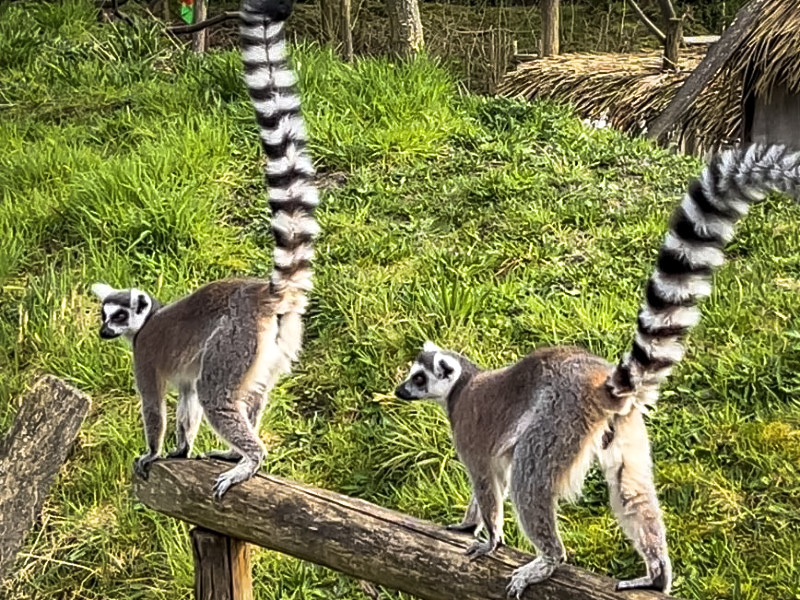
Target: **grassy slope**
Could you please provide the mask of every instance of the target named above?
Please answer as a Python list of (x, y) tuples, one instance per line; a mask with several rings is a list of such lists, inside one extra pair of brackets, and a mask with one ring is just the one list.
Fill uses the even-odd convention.
[[(580, 343), (612, 359), (628, 345), (640, 293), (664, 229), (666, 215), (698, 163), (606, 131), (588, 130), (561, 108), (457, 96), (447, 75), (425, 60), (402, 68), (368, 60), (350, 68), (314, 49), (298, 52), (315, 155), (323, 170), (344, 173), (347, 182), (324, 195), (317, 281), (303, 362), (276, 392), (263, 429), (270, 471), (354, 495), (440, 522), (456, 520), (468, 497), (465, 475), (453, 456), (444, 418), (434, 406), (398, 403), (388, 393), (425, 337), (464, 351), (487, 366), (499, 366), (542, 344)], [(142, 445), (128, 348), (97, 339), (96, 307), (87, 285), (100, 278), (116, 285), (140, 285), (168, 301), (217, 276), (267, 273), (270, 257), (254, 123), (241, 85), (237, 54), (213, 54), (201, 60), (175, 51), (157, 32), (95, 25), (93, 11), (78, 3), (38, 6), (16, 3), (0, 7), (0, 367), (0, 432), (9, 426), (23, 391), (39, 372), (57, 372), (91, 394), (95, 403), (80, 440), (21, 556), (18, 572), (0, 591), (6, 598), (189, 598), (191, 569), (185, 525), (138, 506), (129, 493), (130, 464)], [(731, 250), (732, 263), (720, 274), (685, 363), (674, 376), (650, 425), (677, 576), (675, 594), (689, 598), (800, 598), (800, 483), (799, 326), (800, 302), (799, 209), (774, 203), (754, 211)], [(593, 472), (581, 503), (565, 508), (560, 525), (573, 562), (602, 573), (631, 577), (643, 567), (611, 519), (601, 479)], [(356, 583), (328, 571), (263, 551), (256, 559), (257, 598), (363, 598)], [(508, 542), (525, 546), (508, 512)], [(211, 449), (217, 441), (204, 427), (198, 449)]]

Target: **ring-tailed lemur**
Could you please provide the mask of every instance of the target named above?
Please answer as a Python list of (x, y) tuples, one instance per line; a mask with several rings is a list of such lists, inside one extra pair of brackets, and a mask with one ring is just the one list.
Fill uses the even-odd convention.
[(263, 461), (265, 451), (257, 432), (266, 397), (280, 375), (288, 372), (302, 347), (302, 320), (312, 283), (313, 240), (319, 229), (313, 213), (318, 202), (312, 163), (306, 151), (306, 138), (294, 73), (287, 62), (283, 28), (293, 3), (282, 0), (243, 0), (240, 33), (246, 83), (260, 129), (261, 144), (267, 157), (266, 176), (275, 242), (273, 271), (269, 280), (224, 280), (210, 283), (185, 298), (163, 307), (146, 293), (135, 289), (116, 290), (102, 283), (91, 288), (102, 302), (102, 338), (125, 336), (132, 340), (136, 384), (140, 394), (148, 452), (135, 461), (135, 471), (144, 478), (161, 452), (165, 427), (164, 393), (167, 383), (176, 384), (180, 393), (177, 414), (177, 449), (168, 456), (183, 457), (189, 455), (203, 412), (216, 432), (231, 445), (232, 451), (215, 455), (240, 461), (236, 466), (218, 477), (213, 493), (220, 498), (230, 487), (253, 476)]
[(460, 355), (427, 343), (412, 365), (408, 378), (395, 389), (400, 399), (434, 398), (447, 410), (458, 455), (467, 468), (472, 484), (472, 497), (463, 521), (451, 528), (475, 532), (482, 524), (488, 532), (488, 542), (474, 544), (467, 552), (474, 557), (490, 553), (502, 542), (502, 500), (508, 489), (522, 527), (541, 555), (516, 570), (508, 586), (508, 594), (519, 597), (528, 585), (546, 579), (566, 555), (556, 527), (557, 500), (579, 494), (592, 459), (598, 458), (610, 489), (610, 502), (620, 524), (647, 564), (647, 576), (617, 584), (619, 589), (652, 588), (667, 592), (671, 584), (671, 566), (667, 551), (665, 531), (653, 481), (649, 442), (641, 412), (657, 401), (659, 386), (683, 355), (683, 338), (699, 320), (698, 301), (710, 294), (712, 272), (724, 262), (723, 248), (733, 235), (735, 222), (770, 190), (800, 195), (800, 154), (790, 154), (780, 147), (753, 146), (716, 155), (698, 180), (693, 181), (675, 214), (647, 287), (632, 350), (615, 366), (577, 347), (540, 348), (510, 367), (485, 372)]

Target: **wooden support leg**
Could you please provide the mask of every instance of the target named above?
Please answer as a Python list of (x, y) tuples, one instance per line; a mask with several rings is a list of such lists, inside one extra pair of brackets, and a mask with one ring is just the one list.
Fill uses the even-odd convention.
[(252, 583), (252, 574), (249, 551), (246, 543), (241, 540), (233, 538), (197, 526), (191, 530), (190, 536), (192, 542), (195, 570), (195, 600), (253, 600)]

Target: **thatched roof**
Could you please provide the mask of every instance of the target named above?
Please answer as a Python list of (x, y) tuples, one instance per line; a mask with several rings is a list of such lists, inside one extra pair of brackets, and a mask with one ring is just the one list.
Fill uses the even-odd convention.
[[(507, 74), (496, 90), (501, 95), (527, 98), (545, 97), (573, 104), (581, 116), (592, 120), (605, 119), (615, 128), (635, 134), (642, 133), (642, 123), (650, 123), (665, 110), (691, 73), (703, 59), (703, 52), (682, 50), (678, 73), (661, 71), (661, 53), (631, 54), (565, 55), (539, 59), (521, 64), (516, 70)], [(787, 85), (791, 91), (800, 93), (800, 3), (796, 0), (755, 0), (750, 7), (758, 16), (740, 39), (736, 39), (718, 74), (712, 74), (702, 88), (698, 88), (688, 109), (681, 111), (667, 138), (693, 152), (735, 141), (741, 133), (741, 109), (742, 85), (749, 68), (755, 66), (752, 81), (758, 95), (765, 95), (777, 84)]]
[[(529, 99), (540, 97), (553, 99), (572, 104), (581, 116), (591, 120), (605, 119), (612, 127), (634, 134), (643, 134), (643, 124), (650, 122), (664, 110), (676, 92), (703, 57), (703, 51), (681, 52), (678, 72), (662, 71), (662, 56), (660, 52), (629, 54), (572, 54), (543, 58), (521, 64), (515, 71), (508, 73), (497, 89), (499, 95)], [(683, 115), (680, 130), (673, 133), (671, 139), (680, 144), (687, 134), (705, 144), (709, 140), (729, 139), (737, 133), (739, 104), (730, 101), (728, 90), (723, 86), (712, 84), (700, 96), (689, 111)]]
[(742, 77), (750, 64), (756, 67), (757, 71), (753, 84), (758, 95), (768, 96), (771, 89), (778, 85), (786, 85), (791, 92), (800, 93), (800, 2), (796, 0), (766, 0), (759, 9), (758, 21), (755, 27), (742, 41), (738, 49), (727, 62), (728, 76)]

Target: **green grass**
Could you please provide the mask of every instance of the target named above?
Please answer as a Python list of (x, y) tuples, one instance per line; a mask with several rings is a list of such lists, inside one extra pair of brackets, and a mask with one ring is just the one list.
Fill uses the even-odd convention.
[[(486, 366), (500, 366), (543, 344), (579, 343), (612, 360), (629, 345), (640, 296), (671, 209), (699, 163), (608, 131), (587, 130), (566, 108), (458, 95), (449, 76), (428, 59), (401, 66), (369, 59), (347, 67), (317, 48), (297, 50), (314, 155), (328, 182), (338, 173), (345, 182), (324, 192), (316, 280), (303, 360), (275, 392), (261, 432), (269, 448), (268, 471), (360, 497), (441, 523), (457, 519), (469, 496), (465, 473), (455, 459), (444, 416), (433, 405), (400, 403), (390, 395), (406, 365), (426, 337), (463, 351)], [(98, 25), (89, 4), (72, 3), (0, 5), (0, 411), (0, 432), (7, 429), (27, 388), (44, 371), (64, 377), (91, 395), (94, 403), (80, 438), (19, 558), (17, 573), (0, 588), (3, 598), (189, 598), (192, 577), (186, 525), (146, 509), (130, 495), (131, 462), (143, 445), (127, 347), (98, 340), (97, 304), (88, 292), (93, 281), (140, 286), (169, 301), (216, 277), (269, 272), (271, 255), (255, 127), (234, 52), (196, 58), (177, 49), (153, 28)], [(800, 344), (800, 254), (799, 209), (772, 201), (754, 211), (742, 227), (691, 343), (689, 355), (670, 381), (649, 423), (676, 576), (675, 595), (687, 598), (800, 599)], [(613, 521), (601, 477), (593, 471), (581, 502), (565, 507), (559, 522), (573, 563), (595, 571), (630, 578), (644, 567)], [(254, 557), (257, 598), (365, 598), (355, 581), (265, 550)], [(527, 548), (509, 512), (506, 527), (509, 543)], [(218, 442), (205, 426), (197, 448), (212, 449)]]

